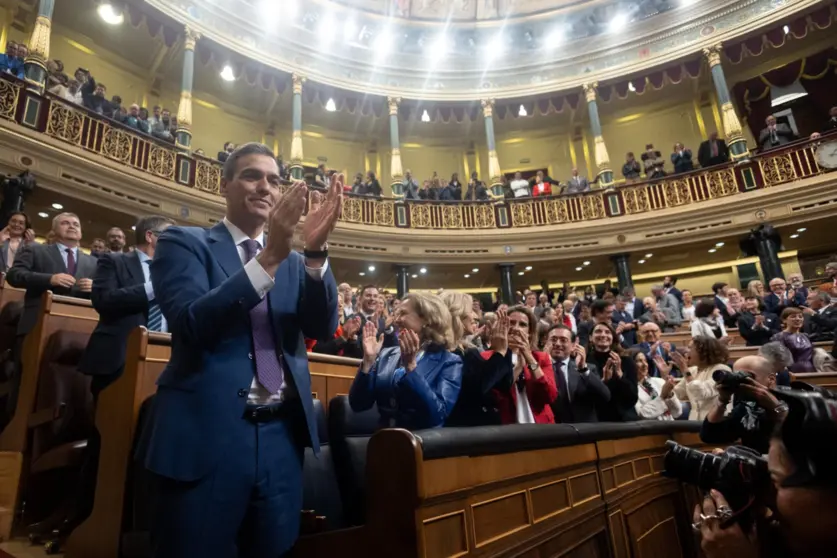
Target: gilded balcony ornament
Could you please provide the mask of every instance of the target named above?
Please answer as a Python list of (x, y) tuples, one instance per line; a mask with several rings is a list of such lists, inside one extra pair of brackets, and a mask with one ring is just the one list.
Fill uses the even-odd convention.
[(665, 199), (665, 207), (673, 207), (687, 204), (692, 202), (691, 190), (687, 181), (682, 179), (674, 179), (663, 182), (663, 191)]
[(602, 196), (599, 194), (594, 195), (587, 195), (579, 197), (583, 221), (584, 220), (591, 220), (600, 219), (605, 217), (605, 213)]
[(392, 148), (391, 161), (391, 175), (394, 181), (400, 182), (403, 177), (403, 171), (400, 148)]
[(495, 214), (493, 206), (485, 204), (480, 204), (478, 205), (471, 205), (473, 213), (474, 224), (475, 228), (483, 229), (488, 228), (496, 228)]
[(703, 53), (708, 62), (710, 68), (721, 64), (721, 57), (722, 45), (718, 44), (713, 46), (703, 49)]
[(196, 166), (195, 183), (195, 187), (200, 190), (216, 194), (220, 193), (220, 184), (222, 173), (222, 167), (202, 160), (198, 160)]
[(84, 120), (83, 114), (59, 102), (53, 101), (50, 105), (50, 110), (47, 122), (46, 133), (51, 136), (66, 141), (75, 145), (80, 145), (81, 143)]
[(410, 214), (411, 226), (415, 228), (432, 228), (432, 224), (430, 206), (429, 204), (409, 204)]
[(532, 202), (519, 202), (510, 204), (511, 210), (512, 222), (515, 227), (521, 227), (532, 226), (534, 225), (533, 206)]
[(301, 130), (294, 130), (292, 134), (292, 139), (290, 155), (292, 163), (296, 164), (300, 164), (303, 159), (303, 148), (302, 135)]
[(341, 220), (348, 222), (359, 223), (363, 223), (362, 214), (362, 205), (363, 199), (355, 197), (344, 197)]
[(458, 204), (454, 205), (448, 204), (441, 205), (442, 213), (442, 229), (463, 229), (463, 224), (462, 207)]
[(126, 164), (129, 164), (131, 160), (132, 140), (132, 136), (127, 132), (111, 127), (113, 126), (106, 125), (102, 136), (101, 153), (106, 156)]
[(626, 214), (635, 214), (645, 212), (650, 210), (650, 204), (648, 194), (648, 184), (633, 188), (628, 188), (623, 191), (623, 198), (624, 198)]
[(595, 158), (599, 174), (612, 171), (608, 152), (603, 137), (599, 135), (594, 138), (594, 150)]
[(27, 62), (33, 62), (42, 67), (46, 68), (46, 61), (49, 60), (50, 48), (51, 22), (50, 18), (40, 15), (36, 18), (34, 27), (28, 43), (28, 51)]
[(20, 88), (20, 84), (5, 80), (0, 80), (0, 117), (14, 120), (16, 113)]
[(398, 116), (398, 108), (401, 101), (401, 97), (387, 97), (389, 113), (390, 116)]
[(582, 84), (582, 88), (585, 95), (585, 98), (588, 103), (595, 102), (596, 100), (596, 89), (598, 85), (597, 81), (592, 83), (588, 83)]
[[(744, 137), (740, 121), (731, 102), (727, 101), (721, 105), (722, 120), (727, 141), (728, 146), (739, 143), (744, 143), (746, 148), (746, 141)], [(749, 158), (750, 154), (745, 148), (744, 153), (731, 155), (734, 160)]]
[(177, 115), (177, 122), (178, 130), (185, 130), (187, 131), (191, 129), (192, 121), (192, 92), (183, 90), (180, 95), (180, 100)]
[(301, 95), (304, 82), (307, 81), (305, 77), (299, 74), (294, 73), (292, 76), (292, 89), (294, 95)]
[(149, 171), (161, 177), (171, 180), (175, 180), (175, 152), (155, 144), (150, 144), (148, 163)]
[(483, 112), (484, 118), (488, 119), (493, 117), (493, 111), (495, 103), (495, 99), (484, 99), (480, 101)]
[(707, 177), (709, 196), (711, 198), (717, 198), (724, 197), (738, 193), (738, 187), (736, 181), (735, 174), (733, 169), (729, 168), (709, 173)]
[(187, 25), (184, 29), (184, 50), (189, 50), (194, 51), (195, 49), (197, 40), (201, 38), (201, 35), (196, 30), (192, 28)]
[(392, 227), (395, 226), (394, 215), (394, 202), (387, 200), (383, 200), (381, 201), (373, 202), (374, 206), (374, 210), (375, 224), (381, 226), (388, 226)]
[(768, 187), (773, 186), (797, 179), (797, 175), (790, 154), (784, 154), (767, 158), (759, 159), (759, 165), (761, 169), (765, 186)]
[(489, 169), (489, 175), (492, 187), (493, 185), (502, 183), (502, 173), (497, 152), (494, 150), (490, 150), (488, 154)]

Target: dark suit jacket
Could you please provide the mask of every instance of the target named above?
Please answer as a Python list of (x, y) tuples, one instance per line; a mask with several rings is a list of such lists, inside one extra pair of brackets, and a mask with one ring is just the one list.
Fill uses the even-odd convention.
[[(231, 432), (237, 432), (244, 415), (248, 393), (256, 372), (249, 312), (262, 301), (248, 277), (231, 236), (224, 224), (220, 223), (209, 229), (190, 227), (170, 227), (160, 236), (151, 270), (155, 296), (172, 334), (172, 349), (169, 363), (157, 381), (158, 388), (147, 427), (142, 430), (137, 450), (138, 457), (151, 472), (178, 481), (195, 481), (212, 472), (224, 455)], [(319, 281), (307, 275), (302, 256), (293, 250), (277, 269), (274, 287), (266, 294), (277, 352), (281, 349), (286, 383), (299, 395), (283, 402), (289, 416), (287, 423), (301, 444), (310, 444), (316, 454), (319, 450), (319, 440), (304, 338), (327, 339), (333, 335), (338, 325), (336, 283), (330, 268)], [(280, 460), (292, 457), (279, 455)]]
[(773, 336), (781, 331), (781, 323), (779, 319), (775, 314), (767, 312), (763, 312), (764, 320), (764, 328), (754, 328), (755, 322), (755, 317), (752, 313), (744, 311), (740, 314), (737, 322), (738, 326), (739, 332), (746, 342), (746, 346), (760, 346), (765, 344), (770, 341)]
[[(660, 374), (653, 359), (653, 355), (651, 355), (651, 344), (647, 342), (641, 342), (632, 348), (637, 349), (644, 354), (648, 363), (649, 370), (648, 375), (654, 377), (660, 377)], [(670, 363), (671, 362), (670, 353), (676, 349), (675, 343), (671, 343), (671, 348), (668, 354), (663, 353), (662, 355), (665, 362)], [(672, 369), (672, 375), (677, 375), (676, 371)], [(681, 371), (681, 373), (685, 371)]]
[(828, 341), (835, 339), (835, 329), (837, 329), (837, 307), (831, 305), (825, 309), (822, 313), (817, 312), (811, 315), (805, 314), (804, 332), (808, 334), (811, 342)]
[[(631, 323), (635, 321), (632, 315), (626, 311), (622, 312), (615, 310), (612, 314), (612, 322), (615, 329), (619, 323)], [(622, 332), (623, 341), (622, 344), (626, 347), (630, 347), (636, 344), (637, 334), (636, 328)]]
[(638, 320), (645, 312), (644, 304), (643, 304), (642, 300), (638, 298), (634, 298), (633, 301), (634, 302), (633, 315), (634, 320)]
[(807, 300), (803, 297), (801, 292), (795, 292), (794, 297), (783, 302), (777, 295), (771, 292), (763, 298), (766, 311), (780, 316), (783, 310), (788, 306), (795, 307), (805, 306)]
[[(556, 423), (568, 423), (599, 422), (596, 410), (597, 405), (609, 403), (611, 396), (610, 391), (595, 372), (589, 370), (585, 375), (578, 372), (574, 359), (570, 358), (568, 362), (567, 379), (567, 394), (558, 387), (558, 396), (551, 405)], [(558, 377), (552, 366), (555, 377), (556, 386), (562, 386), (562, 381)]]
[[(41, 295), (48, 290), (57, 295), (85, 298), (90, 298), (90, 293), (81, 292), (76, 285), (70, 288), (55, 287), (50, 284), (51, 277), (56, 274), (68, 272), (58, 245), (27, 244), (25, 249), (18, 251), (12, 268), (7, 272), (7, 281), (14, 287), (26, 289), (24, 300), (24, 310), (18, 325), (18, 335), (26, 335), (35, 325), (38, 318)], [(97, 259), (78, 250), (75, 279), (92, 278), (96, 267)]]
[(788, 125), (783, 123), (777, 123), (775, 133), (775, 144), (771, 138), (770, 130), (767, 128), (762, 129), (759, 134), (758, 143), (762, 150), (767, 150), (787, 144), (795, 139), (794, 133)]
[(126, 345), (130, 332), (137, 327), (146, 325), (149, 304), (145, 290), (145, 278), (140, 260), (136, 252), (121, 254), (105, 253), (98, 260), (91, 296), (93, 305), (99, 314), (99, 322), (89, 341), (84, 355), (78, 369), (87, 375), (108, 377), (102, 388), (120, 376), (125, 363)]
[[(735, 328), (739, 314), (730, 314), (725, 303), (718, 296), (714, 296), (714, 302), (715, 306), (719, 311), (723, 319), (725, 327), (730, 328)], [(764, 304), (767, 306), (766, 299)]]
[(729, 150), (724, 140), (718, 139), (717, 143), (718, 156), (712, 157), (710, 141), (706, 140), (700, 144), (698, 154), (698, 160), (700, 164), (704, 168), (725, 163), (728, 162), (730, 157)]

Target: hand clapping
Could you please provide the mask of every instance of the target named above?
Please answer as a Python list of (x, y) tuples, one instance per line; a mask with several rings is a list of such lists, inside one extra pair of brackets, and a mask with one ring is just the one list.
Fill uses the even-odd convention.
[(329, 235), (335, 227), (342, 210), (344, 175), (336, 173), (330, 177), (328, 193), (324, 196), (319, 192), (314, 191), (311, 196), (309, 211), (303, 226), (303, 236), (306, 248), (312, 250), (321, 250), (325, 245)]
[(401, 358), (402, 364), (407, 372), (412, 372), (416, 367), (416, 359), (420, 346), (420, 341), (418, 335), (411, 330), (403, 329), (399, 331), (398, 339), (401, 351)]
[(269, 232), (264, 249), (256, 258), (265, 270), (271, 277), (275, 276), (276, 270), (281, 263), (288, 257), (292, 249), (292, 242), (295, 229), (303, 213), (306, 199), (307, 187), (303, 181), (297, 181), (281, 195), (271, 211), (268, 221)]
[(362, 368), (364, 372), (368, 372), (371, 367), (374, 363), (383, 345), (383, 335), (378, 336), (377, 329), (377, 324), (368, 321), (364, 324), (363, 331), (363, 363)]

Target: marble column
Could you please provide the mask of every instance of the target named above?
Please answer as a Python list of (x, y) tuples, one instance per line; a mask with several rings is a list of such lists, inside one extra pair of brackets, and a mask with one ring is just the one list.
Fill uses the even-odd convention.
[(306, 78), (298, 74), (292, 74), (293, 90), (292, 127), (292, 137), (290, 155), (290, 171), (292, 178), (299, 180), (303, 179), (303, 168), (302, 164), (303, 160), (302, 123), (302, 89)]
[(778, 235), (773, 227), (768, 224), (764, 224), (751, 231), (748, 240), (752, 241), (753, 246), (759, 258), (762, 271), (764, 285), (768, 285), (771, 280), (775, 278), (785, 278), (781, 263), (779, 258), (780, 242)]
[(748, 159), (750, 155), (742, 130), (741, 124), (732, 104), (727, 83), (721, 62), (721, 44), (702, 50), (708, 62), (720, 106), (725, 138), (732, 160), (737, 161)]
[[(25, 80), (28, 88), (40, 93), (44, 92), (47, 74), (47, 62), (49, 58), (52, 15), (54, 7), (54, 0), (40, 0), (38, 4), (38, 12), (33, 30), (28, 43), (28, 54), (24, 61)], [(1, 47), (5, 49), (5, 43)]]
[(501, 281), (500, 294), (501, 298), (500, 302), (511, 306), (515, 304), (515, 293), (512, 274), (514, 270), (515, 264), (511, 263), (502, 263), (498, 265), (500, 272), (500, 277)]
[(406, 264), (395, 264), (396, 276), (397, 298), (402, 299), (409, 291), (409, 274), (410, 266)]
[(391, 186), (393, 197), (399, 198), (403, 198), (403, 175), (400, 145), (398, 115), (398, 110), (401, 98), (388, 97), (388, 102), (390, 125), (391, 157), (391, 175), (392, 179)]
[(618, 282), (620, 294), (627, 287), (633, 288), (632, 276), (630, 266), (630, 254), (617, 254), (610, 257), (614, 265)]
[[(483, 111), (485, 123), (487, 145), (488, 147), (489, 179), (488, 184), (490, 185), (489, 192), (496, 199), (505, 197), (502, 188), (502, 173), (496, 149), (493, 115), (493, 109), (496, 102), (492, 99), (482, 99), (481, 104)], [(465, 177), (465, 182), (471, 178)]]
[(176, 147), (187, 151), (191, 148), (192, 132), (192, 95), (194, 71), (195, 47), (200, 35), (194, 30), (187, 26), (185, 30), (181, 89), (180, 100), (177, 113)]
[(591, 129), (594, 139), (594, 156), (597, 168), (597, 179), (599, 187), (610, 187), (614, 185), (613, 173), (607, 149), (603, 138), (601, 124), (599, 116), (596, 98), (596, 94), (597, 82), (589, 84), (583, 84), (583, 90), (586, 98)]

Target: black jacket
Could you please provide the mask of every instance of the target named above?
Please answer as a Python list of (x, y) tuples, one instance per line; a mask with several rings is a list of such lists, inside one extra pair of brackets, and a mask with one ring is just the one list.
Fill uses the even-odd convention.
[(825, 309), (822, 313), (816, 312), (815, 314), (805, 315), (804, 327), (803, 331), (808, 334), (811, 342), (829, 341), (835, 339), (835, 330), (837, 330), (837, 306), (831, 305)]
[[(623, 422), (640, 420), (635, 408), (638, 397), (638, 390), (636, 370), (633, 360), (626, 356), (621, 356), (622, 377), (618, 378), (614, 375), (610, 380), (604, 383), (611, 393), (610, 402), (599, 402), (596, 409), (599, 421), (604, 422)], [(598, 374), (599, 378), (603, 378), (602, 370), (609, 354), (600, 353), (590, 350), (588, 354), (588, 365), (591, 370), (591, 374)]]
[(492, 390), (507, 391), (512, 384), (511, 350), (504, 356), (494, 352), (486, 361), (476, 348), (458, 349), (453, 352), (461, 357), (463, 364), (461, 389), (456, 403), (444, 426), (481, 426), (502, 424), (501, 419)]
[(556, 423), (570, 423), (599, 422), (597, 408), (608, 405), (611, 399), (611, 392), (602, 381), (601, 377), (594, 370), (589, 370), (584, 374), (580, 373), (577, 368), (574, 359), (570, 358), (568, 362), (566, 394), (562, 388), (562, 382), (557, 377), (556, 365), (553, 361), (553, 371), (556, 375), (555, 382), (558, 389), (558, 396), (552, 404), (552, 408)]
[(698, 152), (698, 160), (702, 168), (704, 168), (725, 163), (729, 161), (730, 157), (729, 150), (724, 140), (719, 139), (716, 140), (717, 148), (717, 156), (713, 157), (712, 154), (710, 141), (706, 140), (700, 144)]
[(739, 332), (746, 342), (746, 346), (761, 346), (767, 343), (777, 333), (781, 332), (781, 323), (778, 317), (774, 314), (767, 312), (761, 313), (764, 317), (764, 327), (754, 328), (755, 322), (755, 315), (746, 311), (740, 314), (737, 321)]
[(721, 422), (713, 423), (705, 419), (701, 428), (700, 437), (703, 442), (709, 444), (729, 444), (741, 439), (741, 445), (754, 449), (763, 454), (767, 454), (773, 426), (773, 422), (766, 417), (766, 410), (751, 401), (735, 401), (729, 414)]

